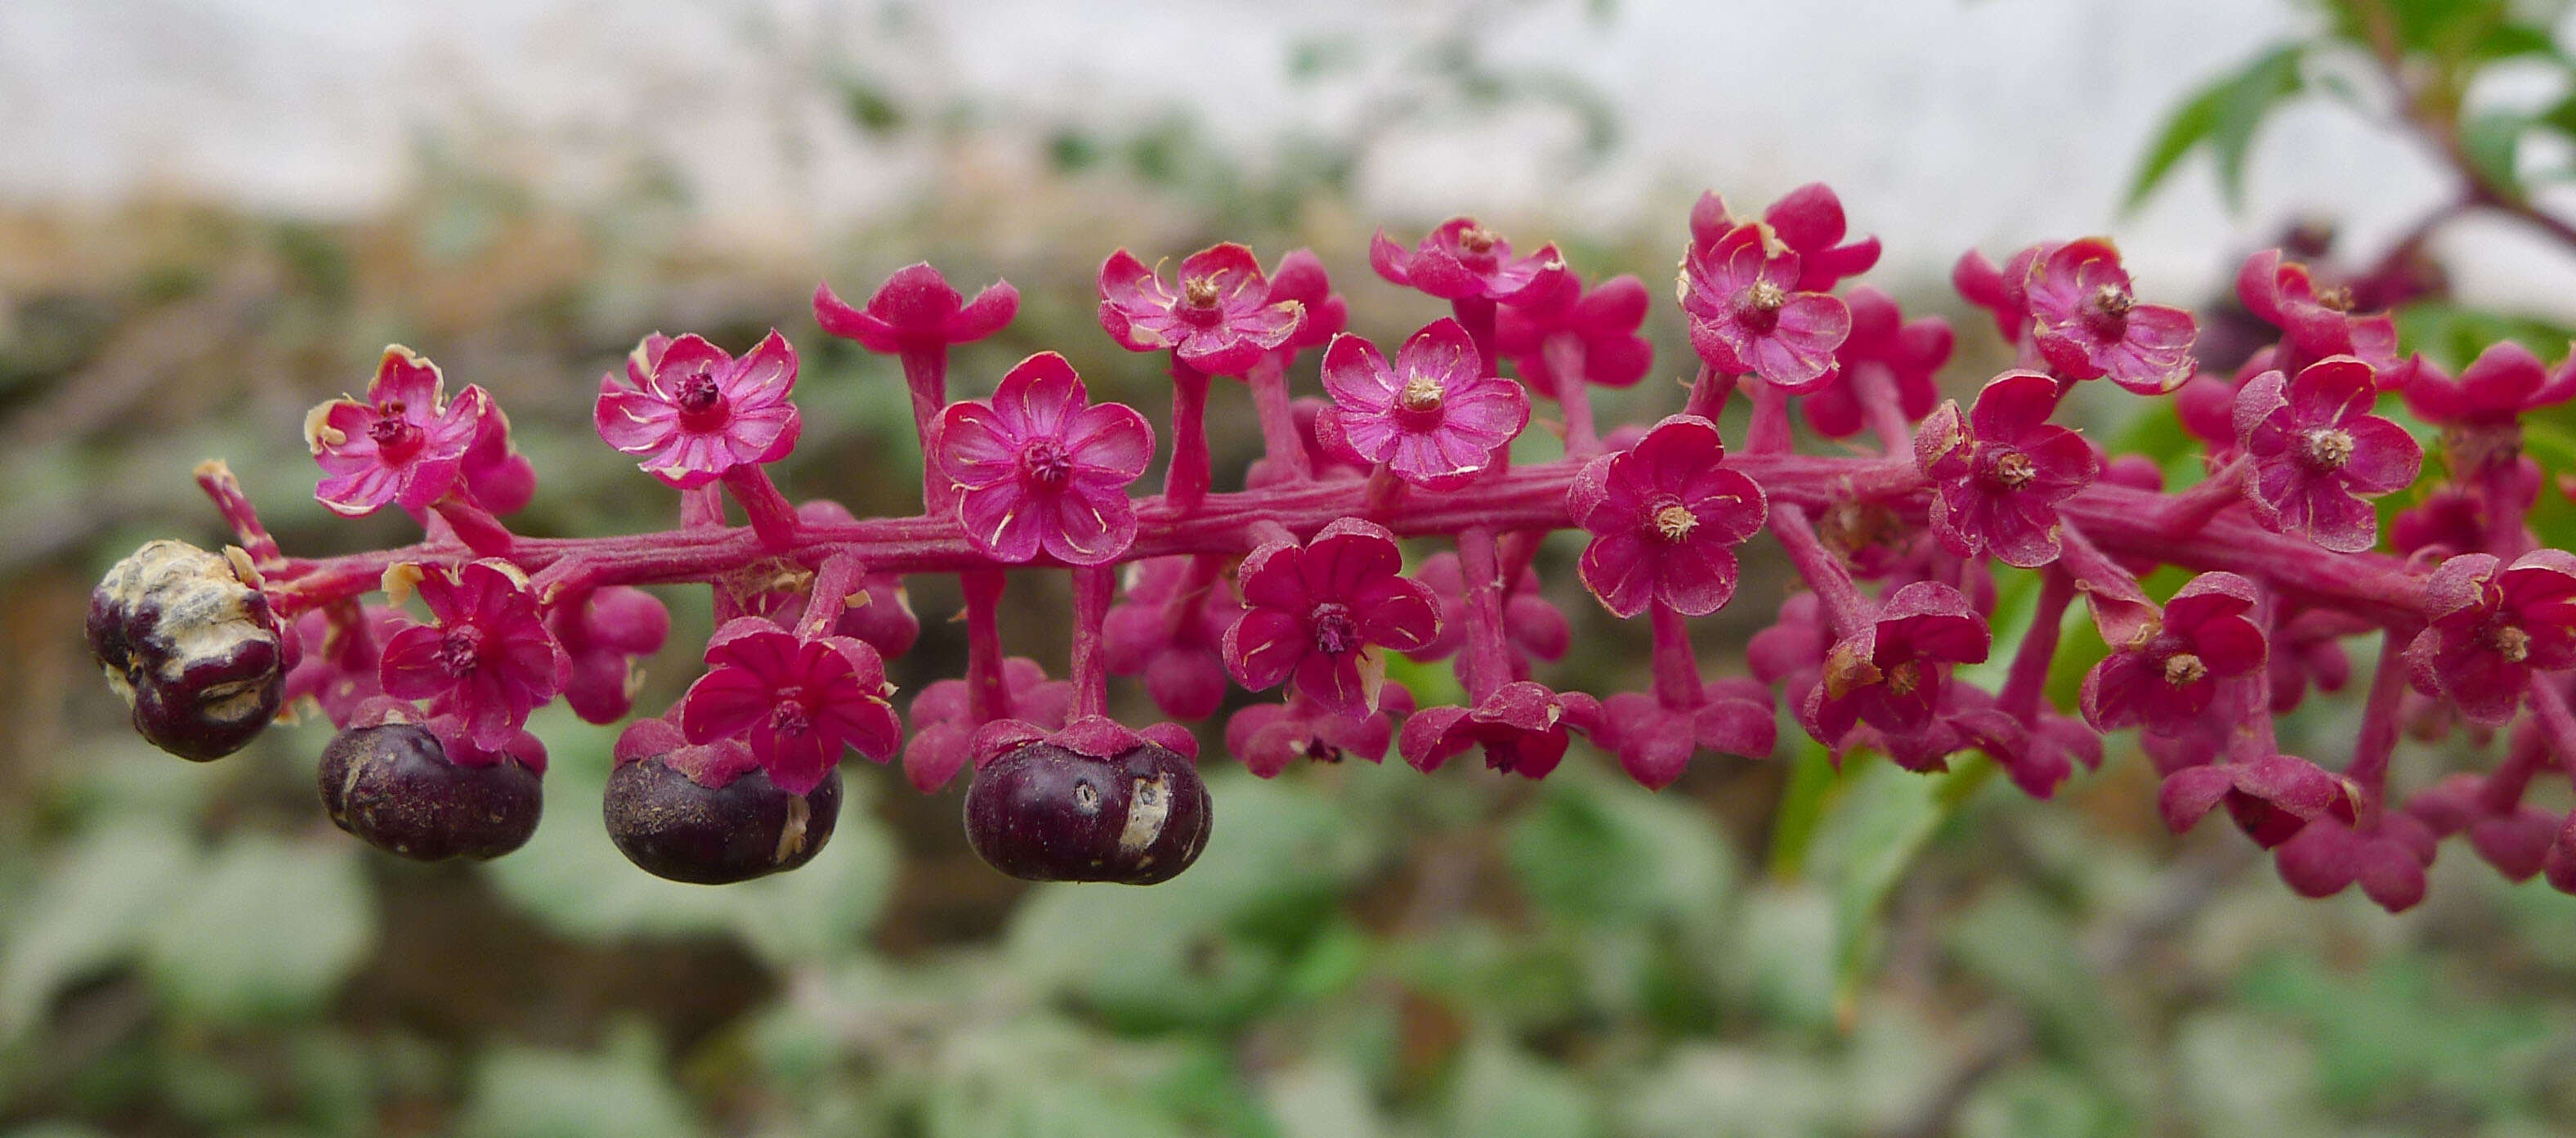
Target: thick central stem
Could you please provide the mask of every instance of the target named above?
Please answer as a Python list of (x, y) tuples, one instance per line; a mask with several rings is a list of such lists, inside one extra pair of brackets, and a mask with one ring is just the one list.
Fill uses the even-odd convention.
[(1198, 507), (1208, 494), (1211, 482), (1211, 463), (1205, 427), (1205, 407), (1209, 386), (1209, 376), (1175, 356), (1172, 362), (1173, 397), (1172, 424), (1174, 438), (1172, 455), (1166, 477), (1164, 500), (1175, 511), (1188, 512)]

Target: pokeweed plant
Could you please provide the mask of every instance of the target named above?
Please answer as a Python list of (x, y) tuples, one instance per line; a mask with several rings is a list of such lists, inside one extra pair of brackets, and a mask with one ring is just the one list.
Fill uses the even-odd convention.
[[(1342, 330), (1348, 307), (1310, 253), (1289, 253), (1274, 272), (1231, 243), (1187, 256), (1171, 279), (1120, 249), (1099, 272), (1100, 323), (1120, 345), (1169, 360), (1172, 434), (1160, 493), (1132, 493), (1160, 447), (1145, 415), (1092, 397), (1062, 355), (1031, 355), (979, 399), (951, 400), (947, 353), (1010, 322), (1018, 294), (1001, 283), (968, 300), (926, 264), (900, 271), (860, 307), (817, 289), (822, 329), (901, 360), (921, 445), (921, 514), (859, 520), (831, 501), (790, 504), (766, 472), (797, 444), (796, 352), (776, 331), (738, 358), (696, 336), (648, 336), (598, 390), (597, 433), (677, 493), (675, 529), (594, 540), (523, 538), (502, 522), (535, 488), (493, 397), (394, 347), (361, 397), (326, 402), (305, 423), (324, 505), (352, 517), (396, 505), (423, 525), (419, 543), (325, 559), (287, 556), (220, 462), (197, 474), (236, 537), (220, 554), (158, 540), (114, 568), (92, 596), (89, 641), (147, 739), (194, 760), (232, 752), (285, 707), (311, 705), (340, 729), (322, 763), (322, 797), (342, 828), (399, 855), (491, 857), (534, 827), (546, 754), (523, 723), (557, 697), (595, 723), (628, 717), (634, 659), (662, 646), (669, 619), (643, 585), (710, 586), (717, 619), (701, 678), (668, 710), (625, 727), (604, 809), (611, 837), (636, 865), (678, 881), (731, 882), (803, 864), (831, 833), (846, 753), (901, 765), (924, 793), (970, 771), (968, 837), (988, 862), (1019, 877), (1156, 883), (1187, 868), (1213, 828), (1189, 722), (1214, 715), (1231, 685), (1283, 695), (1235, 713), (1225, 743), (1255, 772), (1394, 751), (1426, 773), (1471, 752), (1502, 774), (1541, 779), (1586, 735), (1646, 787), (1668, 786), (1700, 751), (1769, 756), (1779, 707), (1837, 755), (1865, 748), (1921, 772), (1980, 751), (2036, 798), (2103, 756), (2101, 733), (2136, 728), (2163, 775), (2162, 814), (2179, 831), (2221, 808), (2309, 896), (2359, 887), (2392, 911), (2418, 902), (2439, 838), (2459, 834), (2503, 873), (2576, 890), (2576, 823), (2524, 802), (2538, 775), (2576, 767), (2576, 555), (2540, 547), (2526, 523), (2544, 478), (2521, 444), (2521, 416), (2576, 396), (2576, 370), (2500, 344), (2456, 377), (2397, 349), (2389, 316), (2359, 313), (2275, 250), (2248, 259), (2238, 296), (2282, 335), (2230, 375), (2196, 368), (2194, 315), (2138, 297), (2112, 243), (2092, 237), (1960, 260), (1955, 278), (2019, 356), (1964, 404), (1936, 399), (1952, 332), (1849, 280), (1878, 258), (1821, 184), (1746, 216), (1710, 193), (1693, 210), (1676, 288), (1699, 364), (1680, 408), (1657, 422), (1600, 429), (1587, 394), (1652, 372), (1646, 289), (1625, 276), (1587, 287), (1553, 245), (1525, 252), (1470, 218), (1451, 219), (1409, 249), (1379, 234), (1370, 261), (1385, 280), (1449, 301), (1453, 312), (1387, 350)], [(1567, 626), (1534, 566), (1541, 541), (1560, 529), (1586, 535), (1576, 578), (1609, 613), (1650, 622), (1649, 690), (1596, 695), (1547, 682)], [(2204, 478), (2169, 490), (2158, 467), (2053, 423), (2070, 390), (2093, 379), (2174, 406), (2205, 445)], [(1690, 624), (1734, 600), (1740, 544), (1767, 529), (1803, 584), (1744, 650), (1752, 678), (1703, 676)], [(968, 641), (966, 672), (910, 699), (908, 737), (883, 665), (917, 637), (902, 577), (958, 574)], [(1000, 607), (1013, 569), (1070, 574), (1069, 677), (1001, 650)], [(2352, 755), (2284, 755), (2274, 717), (2343, 681), (2352, 638), (2377, 648)], [(2510, 734), (2505, 761), (2398, 798), (2387, 760), (2403, 730)], [(1266, 447), (1237, 490), (1216, 491), (1203, 420), (1215, 376), (1248, 384)], [(2037, 575), (2037, 617), (1992, 691), (1953, 673), (1989, 658), (1999, 573)], [(2108, 648), (2068, 710), (2045, 698), (2065, 616), (2081, 600)], [(2383, 531), (2374, 500), (2417, 484), (2423, 446), (2381, 407), (2399, 402), (2440, 428), (2445, 476)], [(1390, 654), (1453, 662), (1466, 699), (1426, 707), (1387, 673)], [(1107, 717), (1110, 676), (1135, 675), (1171, 722), (1129, 727)], [(1511, 445), (1534, 421), (1562, 435), (1562, 458), (1514, 465)], [(1796, 451), (1793, 404), (1818, 435), (1857, 440), (1833, 456)], [(1749, 429), (1731, 451), (1716, 423), (1738, 392), (1751, 402)], [(2160, 602), (2139, 579), (2166, 566), (2196, 574)], [(1326, 401), (1295, 395), (1290, 377), (1312, 356)]]

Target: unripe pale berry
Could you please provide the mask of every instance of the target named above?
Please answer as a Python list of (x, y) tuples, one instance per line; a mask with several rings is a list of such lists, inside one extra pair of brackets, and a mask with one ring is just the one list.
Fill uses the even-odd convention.
[(335, 825), (380, 849), (415, 860), (436, 861), (459, 857), (487, 860), (516, 850), (534, 833), (542, 811), (542, 789), (539, 774), (507, 756), (483, 766), (469, 766), (452, 761), (439, 737), (425, 726), (391, 722), (381, 726), (351, 728), (338, 733), (324, 751), (318, 778), (322, 800)]
[(1165, 881), (1185, 870), (1205, 846), (1211, 827), (1210, 798), (1192, 761), (1160, 746), (1143, 743), (1111, 759), (1087, 755), (1041, 740), (998, 756), (978, 771), (965, 806), (967, 833), (978, 854), (1000, 871), (1028, 880), (1097, 881), (1144, 885)]
[(603, 810), (609, 835), (623, 854), (638, 867), (665, 879), (698, 884), (730, 884), (804, 866), (821, 850), (833, 832), (842, 800), (842, 784), (836, 770), (804, 796), (777, 787), (764, 770), (751, 769), (716, 787), (703, 784), (668, 763), (668, 756), (656, 755), (618, 766), (608, 781)]
[(86, 637), (110, 684), (129, 703), (135, 728), (158, 747), (191, 760), (210, 761), (242, 748), (268, 724), (278, 709), (292, 645), (264, 595), (246, 581), (253, 577), (246, 563), (172, 540), (156, 540), (114, 565), (92, 592)]

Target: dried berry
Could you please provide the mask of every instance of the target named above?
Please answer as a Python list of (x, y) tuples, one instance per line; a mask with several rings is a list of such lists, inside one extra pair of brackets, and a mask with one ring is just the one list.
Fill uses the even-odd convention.
[(1102, 881), (1149, 886), (1169, 879), (1190, 866), (1205, 845), (1211, 828), (1210, 800), (1192, 761), (1159, 745), (1143, 743), (1107, 759), (1083, 754), (1051, 741), (1036, 741), (996, 757), (978, 771), (965, 806), (967, 833), (978, 854), (997, 869), (1023, 879), (1050, 881)]
[(804, 866), (822, 849), (834, 830), (842, 799), (841, 777), (834, 770), (804, 795), (786, 791), (755, 766), (726, 776), (712, 769), (692, 777), (684, 754), (717, 748), (682, 748), (683, 754), (649, 756), (620, 764), (608, 780), (603, 812), (610, 837), (631, 863), (661, 878), (696, 884), (730, 884)]
[(542, 810), (542, 790), (538, 772), (520, 757), (500, 755), (479, 766), (454, 761), (440, 735), (422, 724), (395, 722), (341, 731), (324, 750), (318, 780), (325, 808), (338, 827), (387, 852), (425, 862), (460, 857), (490, 859), (520, 848), (534, 832)]
[(156, 746), (186, 758), (205, 762), (240, 750), (270, 722), (280, 706), (284, 675), (293, 662), (293, 643), (244, 564), (175, 540), (152, 541), (114, 566), (92, 593), (86, 631), (88, 643), (112, 687), (129, 703), (135, 728)]

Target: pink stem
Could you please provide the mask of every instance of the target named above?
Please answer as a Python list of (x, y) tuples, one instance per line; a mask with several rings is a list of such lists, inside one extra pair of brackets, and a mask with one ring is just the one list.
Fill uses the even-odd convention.
[(1201, 554), (1193, 557), (1179, 587), (1167, 598), (1159, 615), (1166, 641), (1176, 641), (1182, 628), (1200, 608), (1222, 569), (1225, 557), (1215, 554)]
[(2527, 510), (2519, 503), (2512, 486), (2518, 463), (2508, 460), (2489, 462), (2480, 473), (2480, 488), (2485, 507), (2486, 551), (2509, 563), (2531, 548), (2526, 522)]
[(1493, 300), (1480, 297), (1467, 297), (1452, 300), (1453, 313), (1476, 347), (1480, 358), (1481, 376), (1500, 376), (1496, 336), (1497, 303)]
[(1565, 416), (1565, 449), (1568, 458), (1590, 458), (1603, 450), (1594, 419), (1585, 380), (1586, 350), (1582, 339), (1570, 333), (1557, 333), (1549, 337), (1543, 347), (1549, 372), (1555, 380), (1557, 398)]
[(1314, 476), (1311, 459), (1296, 428), (1286, 373), (1286, 352), (1270, 352), (1255, 365), (1247, 379), (1253, 394), (1256, 414), (1264, 440), (1265, 454), (1273, 466), (1287, 470), (1299, 481), (1311, 480)]
[(1706, 364), (1702, 363), (1692, 384), (1684, 409), (1684, 413), (1715, 421), (1723, 414), (1735, 386), (1735, 378), (1718, 374)]
[(2576, 715), (2571, 715), (2565, 695), (2551, 677), (2535, 675), (2532, 679), (2526, 694), (2527, 701), (2533, 710), (2548, 748), (2571, 777), (2576, 777)]
[(1861, 595), (1846, 566), (1822, 545), (1803, 509), (1795, 505), (1775, 504), (1770, 511), (1771, 529), (1784, 548), (1796, 570), (1823, 605), (1836, 638), (1849, 638), (1874, 623), (1874, 607)]
[(1404, 496), (1407, 486), (1393, 471), (1389, 464), (1381, 462), (1373, 468), (1364, 486), (1362, 510), (1365, 515), (1374, 518), (1386, 518)]
[(900, 357), (910, 394), (917, 436), (921, 446), (924, 511), (931, 516), (944, 516), (953, 510), (957, 487), (938, 466), (932, 443), (937, 421), (947, 403), (946, 384), (948, 345), (940, 343), (928, 346), (909, 344), (902, 349)]
[(267, 531), (228, 465), (220, 460), (210, 460), (199, 465), (194, 472), (197, 483), (213, 502), (256, 568), (265, 573), (286, 567), (286, 558), (272, 535)]
[(1176, 511), (1187, 512), (1199, 506), (1207, 496), (1211, 482), (1211, 464), (1205, 425), (1205, 407), (1209, 386), (1209, 376), (1174, 356), (1170, 372), (1173, 382), (1172, 427), (1174, 438), (1172, 455), (1165, 482), (1164, 501)]
[(1459, 531), (1456, 541), (1467, 602), (1466, 615), (1469, 624), (1459, 662), (1460, 677), (1472, 705), (1481, 703), (1507, 682), (1511, 672), (1503, 622), (1499, 573), (1493, 530), (1480, 526), (1471, 526)]
[(478, 505), (468, 502), (457, 493), (451, 493), (432, 505), (431, 509), (447, 523), (456, 537), (478, 556), (507, 558), (513, 553), (515, 538), (498, 518)]
[(1707, 698), (1689, 639), (1686, 618), (1677, 610), (1658, 600), (1651, 606), (1654, 692), (1660, 706), (1673, 711), (1698, 707)]
[[(712, 483), (681, 491), (680, 515), (682, 531), (697, 530), (725, 530), (728, 526), (724, 504), (723, 490), (719, 484)], [(715, 583), (713, 589), (713, 618), (717, 628), (745, 613), (733, 590), (720, 583)]]
[(1006, 575), (998, 569), (971, 570), (960, 574), (966, 609), (968, 641), (968, 664), (965, 678), (968, 686), (970, 724), (977, 725), (1012, 716), (1011, 700), (1003, 676), (1003, 651), (997, 621), (998, 604), (1006, 583)]
[(1910, 460), (1914, 457), (1913, 426), (1903, 410), (1892, 372), (1883, 364), (1870, 363), (1857, 366), (1848, 373), (1847, 379), (1855, 385), (1857, 396), (1869, 424), (1889, 456)]
[(2513, 732), (2509, 742), (2507, 757), (2494, 773), (2484, 780), (2479, 793), (2479, 805), (2489, 814), (2509, 813), (2523, 801), (2531, 780), (2550, 758), (2550, 746), (2539, 730)]
[(2168, 497), (2161, 505), (2154, 524), (2165, 534), (2179, 538), (2196, 534), (2221, 512), (2243, 499), (2242, 482), (2248, 469), (2248, 460), (2240, 456), (2190, 488)]
[(814, 577), (803, 614), (796, 628), (797, 637), (806, 640), (818, 639), (828, 634), (845, 609), (850, 596), (859, 588), (863, 568), (858, 559), (846, 553), (834, 553), (825, 559)]
[(760, 465), (747, 463), (732, 466), (721, 477), (722, 483), (744, 510), (748, 520), (763, 547), (773, 553), (785, 552), (795, 547), (799, 520), (794, 509)]
[(2356, 743), (2354, 757), (2344, 772), (2349, 780), (2361, 787), (2373, 811), (2384, 801), (2387, 767), (2398, 737), (2400, 704), (2406, 687), (2407, 664), (2402, 653), (2408, 638), (2391, 629), (2385, 635)]
[(1750, 385), (1753, 411), (1745, 448), (1746, 454), (1759, 455), (1786, 453), (1791, 449), (1792, 431), (1789, 415), (1789, 396), (1773, 384), (1755, 377), (1745, 377), (1743, 383)]
[(1102, 643), (1102, 629), (1113, 588), (1113, 570), (1103, 565), (1071, 569), (1074, 615), (1070, 655), (1070, 675), (1076, 691), (1076, 714), (1084, 717), (1107, 714), (1107, 671)]
[(2026, 725), (2035, 723), (2047, 680), (2062, 633), (2063, 618), (2075, 595), (2073, 579), (2057, 565), (2044, 568), (2041, 590), (2031, 627), (2025, 632), (1996, 701), (2001, 709)]

